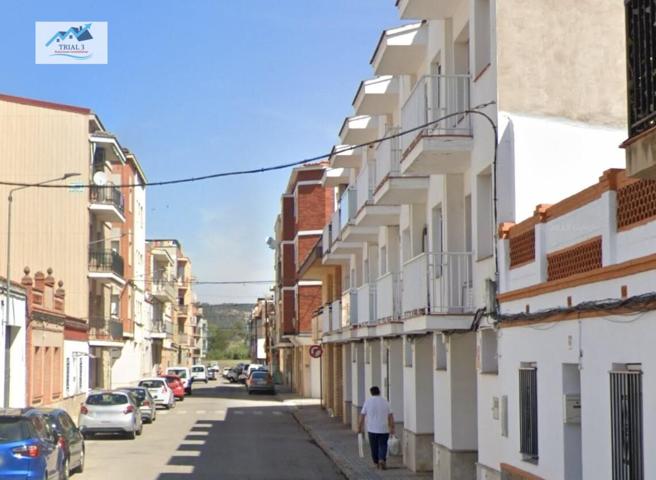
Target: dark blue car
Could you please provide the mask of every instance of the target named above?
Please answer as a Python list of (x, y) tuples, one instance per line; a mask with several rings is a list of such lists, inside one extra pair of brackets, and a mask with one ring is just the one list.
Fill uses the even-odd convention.
[(14, 479), (27, 479), (50, 480), (69, 477), (64, 472), (64, 453), (57, 443), (57, 437), (41, 413), (33, 409), (0, 409), (0, 478), (9, 480)]

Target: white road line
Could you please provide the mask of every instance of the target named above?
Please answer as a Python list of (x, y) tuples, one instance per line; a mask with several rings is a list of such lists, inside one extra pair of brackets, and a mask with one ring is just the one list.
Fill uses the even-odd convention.
[(278, 411), (273, 411), (272, 414), (278, 416), (282, 415), (282, 412)]
[(160, 473), (165, 474), (192, 474), (194, 469), (194, 465), (167, 465), (160, 467), (162, 469)]
[(195, 436), (205, 436), (209, 435), (209, 433), (208, 431), (198, 430), (199, 431), (193, 430), (195, 431), (191, 431), (186, 435)]
[(211, 428), (213, 425), (209, 423), (199, 423), (201, 422), (194, 424), (194, 428)]
[(173, 457), (199, 457), (202, 451), (198, 450), (177, 450), (173, 455)]
[(203, 439), (185, 439), (181, 441), (181, 445), (203, 445), (205, 444), (205, 440)]
[(252, 412), (254, 413), (253, 414), (257, 415), (261, 415), (264, 413), (260, 410), (256, 410)]
[(206, 410), (196, 410), (196, 414), (205, 414), (206, 412)]

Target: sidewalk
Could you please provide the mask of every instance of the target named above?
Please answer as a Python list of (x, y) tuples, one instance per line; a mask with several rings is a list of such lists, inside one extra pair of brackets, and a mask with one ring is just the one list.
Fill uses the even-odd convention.
[(389, 456), (387, 463), (387, 471), (376, 470), (370, 457), (368, 444), (365, 444), (365, 458), (360, 458), (358, 454), (357, 437), (352, 431), (337, 418), (330, 418), (326, 412), (320, 407), (318, 400), (311, 400), (294, 398), (290, 395), (282, 395), (287, 397), (284, 401), (295, 406), (293, 413), (295, 418), (317, 444), (333, 461), (348, 479), (367, 480), (372, 479), (432, 479), (432, 473), (416, 474), (407, 469), (403, 465), (401, 456)]

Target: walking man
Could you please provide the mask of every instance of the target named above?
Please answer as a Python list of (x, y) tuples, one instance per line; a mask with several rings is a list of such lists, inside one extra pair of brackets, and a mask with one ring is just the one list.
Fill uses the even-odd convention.
[(373, 385), (370, 389), (371, 397), (366, 400), (362, 408), (358, 426), (358, 433), (363, 433), (363, 429), (366, 420), (366, 426), (368, 434), (372, 457), (373, 461), (377, 468), (385, 470), (386, 466), (387, 448), (389, 435), (395, 433), (394, 420), (393, 415), (387, 401), (380, 396), (380, 388)]

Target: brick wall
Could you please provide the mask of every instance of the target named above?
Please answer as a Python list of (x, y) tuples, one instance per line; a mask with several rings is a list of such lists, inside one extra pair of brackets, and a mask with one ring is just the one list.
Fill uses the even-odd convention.
[(296, 282), (296, 275), (295, 246), (290, 243), (288, 244), (283, 244), (281, 249), (282, 253), (282, 286), (293, 286)]
[(282, 296), (282, 331), (284, 335), (290, 335), (295, 333), (294, 321), (295, 315), (296, 303), (295, 292), (292, 290), (284, 290)]
[(297, 318), (298, 324), (298, 329), (299, 333), (311, 333), (311, 329), (313, 313), (315, 310), (321, 306), (321, 285), (313, 286), (298, 286), (298, 297), (297, 301), (298, 307), (298, 314)]
[(296, 232), (295, 225), (296, 225), (294, 208), (294, 198), (291, 196), (282, 196), (282, 240), (293, 240), (295, 236)]
[(297, 237), (296, 245), (297, 251), (297, 259), (296, 266), (297, 272), (304, 263), (308, 255), (315, 246), (317, 242), (322, 237), (319, 235), (311, 235), (305, 236), (306, 235)]
[(327, 222), (327, 218), (326, 213), (327, 209), (326, 204), (326, 189), (319, 184), (312, 185), (300, 185), (297, 190), (297, 201), (298, 211), (296, 217), (296, 226), (298, 231), (309, 230), (322, 230)]

